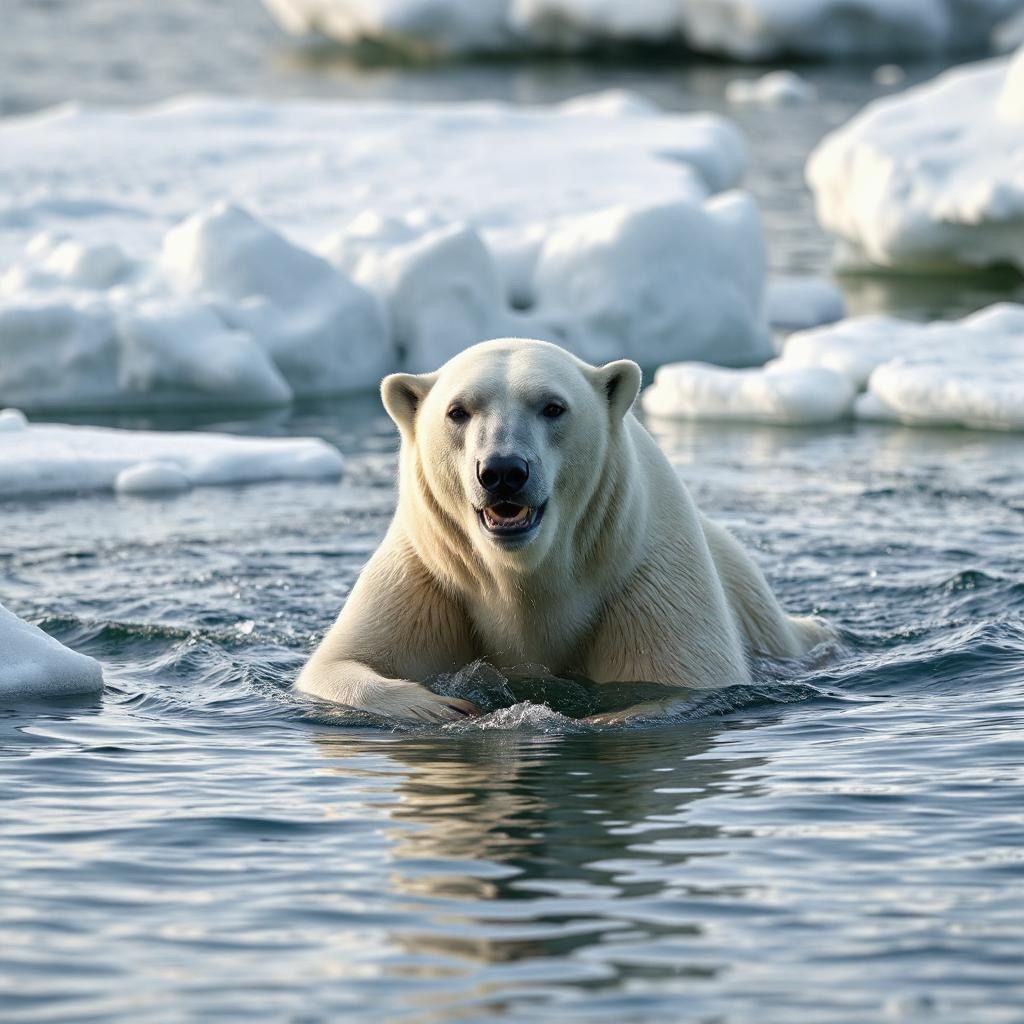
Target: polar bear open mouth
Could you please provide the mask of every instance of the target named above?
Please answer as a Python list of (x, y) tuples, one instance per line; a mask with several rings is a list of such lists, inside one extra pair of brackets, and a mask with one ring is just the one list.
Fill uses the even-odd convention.
[(481, 523), (486, 531), (495, 537), (518, 537), (529, 533), (538, 526), (547, 503), (536, 508), (509, 501), (501, 501), (480, 510), (479, 515)]

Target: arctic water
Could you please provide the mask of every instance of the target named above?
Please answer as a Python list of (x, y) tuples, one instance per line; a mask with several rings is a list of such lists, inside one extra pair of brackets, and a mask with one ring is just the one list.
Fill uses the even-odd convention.
[[(584, 728), (572, 717), (591, 708), (593, 694), (582, 684), (505, 683), (484, 672), (457, 682), (494, 710), (480, 722), (405, 732), (355, 719), (289, 692), (297, 667), (339, 608), (393, 512), (396, 433), (370, 395), (253, 418), (166, 418), (155, 425), (327, 437), (349, 458), (344, 482), (209, 489), (154, 500), (106, 495), (0, 502), (0, 598), (21, 615), (104, 662), (108, 687), (100, 698), (0, 708), (0, 1015), (7, 1022), (258, 1020), (858, 1022), (871, 1020), (1021, 1022), (1024, 1007), (1024, 439), (1009, 435), (851, 425), (826, 430), (649, 424), (698, 501), (748, 544), (789, 609), (826, 615), (842, 631), (840, 648), (811, 665), (759, 667), (758, 682), (694, 701), (673, 720), (631, 729)], [(58, 9), (63, 32), (119, 4), (16, 4), (4, 46), (28, 62), (0, 82), (6, 112), (69, 99), (155, 98), (188, 88), (284, 95), (490, 96), (537, 103), (610, 86), (632, 87), (675, 109), (723, 108), (722, 87), (738, 68), (563, 63), (369, 71), (281, 41), (255, 4), (179, 4), (178, 15), (200, 32), (188, 83), (176, 63), (137, 60), (177, 31), (175, 19), (122, 18), (118, 34), (77, 26), (77, 79), (33, 60), (38, 8)], [(751, 144), (751, 186), (762, 203), (774, 270), (825, 273), (829, 255), (801, 181), (802, 160), (817, 137), (883, 90), (858, 67), (804, 69), (822, 92), (819, 105), (773, 113), (736, 112)], [(898, 282), (847, 281), (851, 306), (948, 317), (1020, 291), (1007, 282)]]

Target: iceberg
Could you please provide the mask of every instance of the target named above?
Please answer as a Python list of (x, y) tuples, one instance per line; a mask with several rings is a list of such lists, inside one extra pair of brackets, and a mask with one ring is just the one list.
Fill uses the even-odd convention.
[(15, 700), (43, 700), (55, 697), (100, 693), (103, 687), (102, 669), (99, 663), (90, 657), (74, 652), (34, 625), (22, 620), (0, 604), (0, 704)]
[(899, 273), (960, 271), (1009, 264), (1024, 273), (1024, 48), (1014, 56), (956, 68), (923, 85), (873, 103), (843, 127), (826, 137), (810, 157), (806, 170), (821, 224), (841, 240), (840, 262), (844, 269), (880, 268)]

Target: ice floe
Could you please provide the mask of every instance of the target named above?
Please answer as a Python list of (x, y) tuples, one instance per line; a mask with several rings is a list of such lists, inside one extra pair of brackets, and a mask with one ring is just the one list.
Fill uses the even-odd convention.
[[(289, 102), (188, 98), (134, 111), (66, 108), (0, 122), (0, 402), (34, 410), (264, 405), (373, 387), (390, 370), (435, 368), (462, 347), (492, 335), (525, 334), (566, 342), (587, 358), (598, 359), (622, 338), (636, 338), (627, 351), (648, 364), (687, 357), (747, 365), (765, 358), (761, 228), (753, 206), (743, 195), (722, 195), (740, 182), (746, 162), (743, 140), (733, 125), (715, 115), (664, 115), (646, 101), (622, 91), (581, 98), (547, 109), (489, 103), (439, 104)], [(666, 238), (660, 212), (701, 241), (687, 254), (684, 238)], [(650, 267), (662, 239), (678, 276)], [(599, 295), (584, 280), (592, 258), (602, 280)], [(609, 333), (605, 309), (622, 307), (621, 326)]]
[(90, 657), (74, 652), (37, 627), (19, 618), (0, 604), (0, 701), (45, 699), (62, 696), (98, 693), (103, 689), (102, 669), (99, 663)]
[(759, 369), (738, 371), (691, 363), (663, 365), (642, 397), (642, 408), (653, 416), (688, 419), (731, 419), (792, 425), (827, 422), (853, 414), (859, 419), (895, 422), (911, 426), (942, 426), (996, 430), (1024, 430), (1024, 306), (1004, 302), (959, 321), (921, 324), (884, 316), (852, 318), (827, 327), (795, 333), (788, 338), (780, 358)]
[(779, 360), (774, 360), (762, 368), (742, 370), (717, 368), (700, 363), (669, 364), (658, 368), (652, 386), (643, 393), (642, 408), (649, 415), (666, 418), (747, 421), (795, 426), (832, 422), (850, 414), (857, 391), (849, 379), (841, 374), (824, 368), (791, 367)]
[(0, 429), (5, 422), (12, 425), (0, 433), (0, 499), (38, 495), (110, 490), (132, 493), (183, 490), (195, 486), (222, 485), (284, 480), (338, 479), (345, 468), (341, 454), (327, 442), (312, 438), (257, 438), (198, 432), (163, 432), (55, 424), (33, 424), (11, 409), (0, 415)]
[(757, 79), (735, 79), (726, 85), (726, 99), (731, 103), (738, 105), (749, 105), (769, 107), (794, 106), (811, 102), (817, 97), (817, 91), (813, 85), (792, 71), (783, 69), (770, 72)]
[(296, 35), (319, 34), (349, 45), (375, 43), (419, 58), (478, 53), (547, 51), (570, 52), (637, 44), (675, 45), (743, 60), (760, 60), (779, 55), (854, 57), (983, 49), (996, 25), (1022, 6), (1018, 0), (799, 0), (263, 0), (285, 29)]
[(977, 0), (968, 4), (960, 0), (684, 0), (687, 39), (694, 49), (725, 54), (739, 60), (760, 60), (781, 55), (812, 57), (877, 57), (885, 55), (935, 54), (943, 51), (984, 52), (994, 27), (1009, 13), (1021, 8), (1020, 0)]
[(902, 273), (1009, 264), (1024, 272), (1024, 48), (1011, 59), (1003, 58), (954, 69), (923, 85), (877, 101), (824, 140), (811, 157), (806, 168), (821, 223), (844, 242), (838, 259), (845, 267), (876, 266)]

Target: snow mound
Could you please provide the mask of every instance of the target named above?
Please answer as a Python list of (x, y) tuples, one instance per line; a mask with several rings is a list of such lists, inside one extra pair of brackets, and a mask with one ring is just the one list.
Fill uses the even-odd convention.
[(467, 0), (263, 0), (285, 30), (297, 35), (319, 33), (351, 46), (372, 41), (416, 58), (454, 56), (459, 54), (546, 51), (575, 52), (618, 45), (676, 45), (744, 60), (760, 60), (782, 54), (853, 57), (895, 53), (932, 53), (944, 50), (981, 50), (997, 23), (1020, 7), (1020, 0), (797, 0)]
[(98, 693), (103, 689), (102, 669), (98, 661), (69, 649), (37, 627), (20, 619), (0, 604), (0, 702), (12, 699), (45, 699), (62, 696)]
[(180, 490), (194, 486), (252, 483), (288, 479), (337, 479), (343, 474), (342, 454), (322, 440), (305, 438), (289, 439), (252, 438), (200, 432), (158, 432), (49, 424), (30, 424), (8, 434), (0, 448), (0, 493), (4, 498), (113, 489), (129, 493), (162, 490)]
[[(266, 405), (369, 388), (394, 369), (433, 369), (466, 345), (491, 336), (527, 334), (556, 340), (571, 334), (575, 350), (591, 358), (609, 349), (595, 299), (581, 295), (579, 258), (557, 271), (555, 253), (603, 210), (631, 225), (616, 242), (604, 303), (629, 307), (629, 329), (641, 323), (631, 281), (640, 274), (669, 294), (654, 296), (654, 304), (696, 321), (701, 339), (694, 349), (685, 320), (659, 326), (660, 340), (637, 343), (645, 359), (716, 358), (715, 339), (729, 333), (724, 360), (749, 363), (763, 357), (761, 230), (748, 201), (708, 199), (738, 184), (746, 163), (743, 140), (732, 124), (711, 115), (669, 116), (621, 89), (538, 110), (499, 104), (277, 103), (189, 98), (135, 111), (68, 108), (0, 121), (0, 266), (10, 263), (0, 280), (0, 402), (31, 410)], [(658, 204), (677, 206), (676, 222), (694, 226), (719, 277), (703, 293), (686, 284), (686, 302), (674, 298), (678, 283), (645, 267), (657, 248), (641, 234), (663, 232), (646, 211)], [(674, 239), (675, 263), (681, 270), (698, 265)], [(131, 152), (130, 165), (108, 159), (110, 152)]]
[(1006, 303), (994, 305), (959, 322), (919, 325), (896, 321), (889, 323), (870, 323), (866, 332), (877, 351), (881, 346), (883, 332), (890, 340), (890, 358), (879, 363), (869, 376), (867, 394), (858, 401), (857, 414), (862, 419), (889, 420), (913, 426), (952, 426), (970, 429), (1024, 430), (1024, 306)]
[(738, 105), (751, 105), (769, 107), (796, 106), (815, 101), (818, 92), (813, 85), (792, 71), (786, 70), (778, 70), (769, 73), (758, 79), (737, 79), (727, 83), (725, 95), (729, 102)]
[(680, 358), (698, 359), (723, 365), (750, 365), (763, 361), (773, 354), (770, 338), (761, 320), (764, 261), (757, 209), (747, 196), (734, 193), (717, 197), (700, 206), (678, 203), (613, 208), (568, 221), (548, 237), (541, 248), (536, 269), (537, 312), (565, 325), (564, 345), (592, 363), (628, 356), (647, 368)]
[(1024, 48), (1011, 59), (999, 59), (955, 69), (926, 84), (875, 102), (820, 144), (807, 163), (807, 179), (814, 191), (820, 223), (844, 241), (844, 262), (910, 272), (1010, 264), (1024, 272), (1024, 160), (1020, 143), (1024, 134)]
[(814, 277), (790, 276), (769, 281), (765, 298), (768, 323), (773, 327), (788, 330), (806, 329), (835, 322), (845, 317), (845, 304), (842, 294), (835, 285), (824, 279)]
[(395, 356), (379, 306), (372, 297), (316, 255), (294, 245), (243, 210), (226, 203), (219, 203), (194, 215), (165, 235), (160, 263), (165, 271), (185, 292), (211, 297), (226, 321), (234, 328), (244, 330), (267, 351), (297, 397), (340, 394), (370, 388), (395, 366)]
[[(504, 328), (506, 313), (504, 289), (491, 255), (479, 234), (465, 224), (455, 224), (406, 240), (413, 232), (408, 226), (385, 221), (368, 222), (364, 219), (351, 230), (340, 233), (325, 244), (323, 250), (380, 300), (389, 313), (391, 333), (406, 368), (414, 372), (430, 371), (474, 342), (508, 333)], [(375, 223), (378, 231), (370, 233)]]
[(663, 366), (657, 371), (652, 385), (642, 395), (642, 409), (650, 415), (665, 418), (755, 422), (788, 425), (806, 425), (832, 422), (849, 415), (857, 392), (847, 377), (828, 369), (791, 367), (777, 360), (759, 369), (724, 369), (700, 363), (682, 363)]
[(231, 329), (209, 308), (185, 301), (61, 291), (34, 291), (17, 298), (0, 299), (0, 400), (33, 410), (66, 409), (159, 408), (203, 405), (226, 406), (271, 406), (289, 402), (292, 393), (267, 355), (247, 334)]
[(853, 414), (859, 419), (893, 422), (911, 426), (941, 426), (994, 430), (1024, 430), (1024, 306), (1008, 303), (996, 305), (957, 322), (922, 324), (881, 316), (855, 317), (824, 328), (795, 333), (787, 339), (781, 357), (758, 369), (737, 371), (686, 363), (662, 366), (642, 398), (642, 409), (654, 416), (690, 419), (728, 419), (787, 424), (831, 422)]

